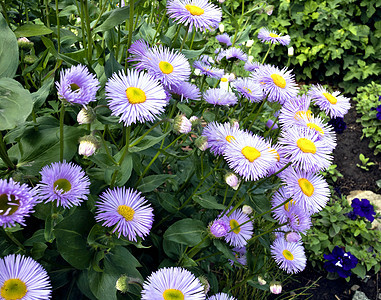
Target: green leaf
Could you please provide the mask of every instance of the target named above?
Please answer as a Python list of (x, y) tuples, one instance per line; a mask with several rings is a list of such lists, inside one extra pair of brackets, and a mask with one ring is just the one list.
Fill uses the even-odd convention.
[(49, 77), (51, 78), (46, 79), (43, 84), (41, 88), (38, 91), (31, 94), (33, 99), (35, 109), (40, 108), (44, 103), (49, 95), (51, 87), (53, 86), (54, 81), (54, 77)]
[(118, 8), (114, 9), (105, 21), (96, 27), (93, 31), (94, 33), (107, 31), (107, 30), (111, 29), (125, 21), (129, 19), (129, 10), (130, 12), (129, 6), (124, 6), (126, 7)]
[(140, 185), (136, 188), (143, 193), (151, 192), (157, 188), (169, 179), (174, 178), (177, 176), (175, 175), (165, 174), (162, 174), (158, 175), (154, 175), (148, 176), (143, 178)]
[(216, 198), (210, 195), (206, 195), (204, 194), (202, 195), (197, 195), (193, 196), (193, 200), (199, 204), (203, 207), (209, 209), (218, 209), (222, 210), (226, 208), (226, 206), (217, 202)]
[(199, 50), (189, 50), (183, 49), (182, 52), (186, 58), (191, 59), (198, 57), (205, 51), (205, 47)]
[(107, 78), (111, 77), (113, 74), (123, 69), (123, 66), (117, 62), (112, 52), (111, 52), (108, 59), (105, 64), (105, 73)]
[(247, 41), (248, 39), (249, 41), (249, 35), (251, 31), (251, 27), (253, 26), (249, 25), (244, 31), (238, 34), (238, 40), (234, 43), (236, 44), (240, 44)]
[(232, 260), (236, 263), (238, 263), (237, 260), (229, 246), (226, 243), (216, 239), (213, 241), (214, 246), (221, 252), (223, 253), (226, 259), (228, 259)]
[(177, 108), (189, 118), (192, 114), (193, 112), (192, 110), (187, 104), (179, 102), (178, 104), (177, 102)]
[(19, 52), (17, 40), (16, 36), (8, 26), (2, 14), (0, 12), (0, 78), (5, 77), (13, 78), (15, 75), (18, 67), (19, 61)]
[(192, 247), (196, 245), (201, 242), (202, 238), (202, 234), (206, 229), (204, 223), (201, 221), (188, 218), (176, 222), (169, 227), (164, 234), (164, 239)]
[(359, 262), (355, 268), (351, 270), (354, 274), (358, 275), (359, 277), (363, 279), (365, 277), (366, 273), (366, 271), (365, 266), (360, 263)]
[(28, 37), (39, 36), (48, 34), (53, 33), (53, 31), (45, 26), (46, 25), (38, 24), (26, 24), (17, 28), (14, 32), (17, 38), (22, 37)]
[[(21, 84), (14, 80), (9, 78), (0, 78), (0, 130), (5, 130), (12, 129), (18, 125), (24, 122), (31, 112), (33, 107), (33, 100), (31, 95), (28, 90), (24, 89)], [(0, 67), (0, 73), (1, 71), (1, 66)], [(0, 60), (0, 65), (2, 61)]]
[[(132, 153), (137, 152), (143, 151), (144, 150), (150, 148), (164, 139), (170, 132), (170, 131), (160, 136), (156, 137), (148, 135), (144, 137), (141, 141), (132, 147), (131, 147), (127, 150)], [(130, 144), (135, 144), (138, 139), (136, 139)]]

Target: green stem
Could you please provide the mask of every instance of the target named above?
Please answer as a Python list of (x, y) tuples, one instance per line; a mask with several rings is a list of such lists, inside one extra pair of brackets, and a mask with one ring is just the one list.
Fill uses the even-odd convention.
[(1, 1), (0, 3), (1, 3), (3, 14), (8, 25), (9, 26), (10, 26), (10, 22), (8, 17), (6, 7), (4, 1)]
[(174, 39), (171, 41), (176, 42), (178, 36), (181, 28), (183, 26), (179, 25), (178, 24), (178, 28), (175, 35)]
[(14, 243), (24, 252), (25, 252), (25, 248), (18, 239), (14, 237), (13, 233), (5, 230), (6, 229), (3, 229), (9, 239)]
[(189, 29), (190, 25), (188, 23), (188, 26), (186, 28), (185, 36), (184, 36), (179, 52), (181, 52), (184, 46), (187, 39), (188, 33), (189, 33)]
[(264, 135), (263, 137), (266, 138), (269, 134), (279, 118), (279, 117), (278, 115), (276, 119), (268, 130)]
[(16, 168), (12, 161), (10, 159), (8, 155), (7, 150), (2, 133), (1, 134), (1, 130), (0, 133), (0, 156), (3, 161), (7, 166), (8, 168), (13, 170), (14, 169)]
[(88, 42), (87, 55), (88, 53), (88, 62), (91, 67), (92, 63), (92, 36), (91, 31), (89, 14), (88, 5), (88, 1), (86, 0), (80, 0), (84, 2), (84, 9), (86, 22), (86, 26)]
[(268, 50), (265, 55), (263, 59), (262, 64), (263, 65), (271, 49), (273, 44), (271, 42), (268, 49)]
[(133, 32), (134, 20), (134, 0), (130, 0), (129, 3), (130, 7), (129, 22), (129, 31), (128, 40), (127, 49), (129, 49), (131, 45)]
[(50, 0), (45, 0), (45, 5), (46, 21), (46, 25), (49, 29), (50, 27), (50, 22), (49, 15), (50, 11), (49, 4)]
[(64, 153), (64, 122), (65, 108), (64, 101), (61, 102), (60, 119), (60, 159), (61, 163), (63, 161)]
[(61, 48), (60, 41), (60, 22), (59, 17), (58, 4), (58, 0), (55, 0), (56, 15), (57, 29), (57, 44), (58, 42), (57, 49), (58, 47), (57, 52), (60, 53), (60, 46)]
[[(124, 135), (125, 145), (124, 150), (117, 164), (119, 166), (122, 164), (124, 159), (128, 152), (129, 146), (129, 142), (130, 136), (131, 126), (128, 126), (124, 128)], [(116, 179), (118, 172), (118, 170), (115, 170), (112, 176), (111, 182), (110, 184), (111, 188), (113, 188), (115, 184)]]
[(156, 28), (155, 34), (153, 38), (151, 44), (151, 48), (154, 44), (156, 39), (156, 37), (160, 29), (161, 32), (162, 28), (161, 30), (161, 25), (166, 15), (166, 13), (164, 12), (162, 17), (157, 27)]
[(266, 100), (263, 100), (260, 106), (255, 115), (251, 121), (250, 126), (249, 125), (248, 130), (250, 130), (252, 126), (253, 126), (256, 119), (261, 111), (263, 107), (265, 102), (266, 102), (268, 96), (264, 99)]
[[(87, 49), (87, 45), (85, 31), (85, 26), (84, 22), (81, 22), (82, 40), (84, 50), (85, 49)], [(78, 11), (80, 14), (81, 19), (84, 20), (84, 13), (83, 0), (81, 0), (79, 5), (78, 2), (76, 2)]]
[(201, 241), (190, 250), (187, 256), (190, 258), (194, 257), (200, 250), (200, 248), (199, 248), (209, 237), (207, 234)]
[(156, 123), (150, 128), (140, 137), (132, 143), (131, 142), (130, 148), (131, 148), (136, 145), (147, 135), (155, 128), (159, 125), (165, 122), (169, 121), (169, 119), (164, 119)]
[(193, 31), (191, 41), (189, 48), (189, 50), (191, 50), (193, 46), (193, 44), (195, 37), (196, 31), (194, 28)]

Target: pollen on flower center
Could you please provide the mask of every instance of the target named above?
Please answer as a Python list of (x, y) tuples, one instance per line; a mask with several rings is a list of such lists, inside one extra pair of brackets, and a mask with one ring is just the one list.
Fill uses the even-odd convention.
[(280, 161), (280, 157), (279, 153), (274, 149), (272, 148), (268, 151), (273, 154), (274, 154), (277, 159), (278, 163)]
[(160, 61), (159, 63), (159, 67), (161, 71), (165, 74), (169, 74), (173, 72), (174, 68), (173, 67), (169, 62), (165, 61)]
[(128, 100), (130, 104), (137, 104), (144, 103), (146, 100), (146, 95), (144, 91), (142, 89), (134, 87), (130, 87), (126, 89), (126, 95)]
[(302, 111), (297, 111), (294, 115), (294, 119), (297, 120), (301, 120), (305, 115), (308, 119), (309, 118), (312, 116), (312, 112), (310, 110), (304, 111), (300, 110)]
[(251, 89), (245, 87), (244, 89), (250, 94), (252, 94), (252, 93)]
[(227, 82), (229, 80), (227, 78), (223, 77), (221, 79), (222, 82)]
[(284, 204), (284, 209), (287, 211), (289, 211), (291, 206), (296, 203), (292, 198), (291, 200)]
[(130, 221), (133, 220), (133, 219), (135, 212), (131, 207), (124, 205), (119, 205), (117, 211), (120, 215), (124, 217), (126, 221)]
[(65, 193), (71, 190), (71, 183), (66, 179), (63, 178), (56, 180), (53, 185), (55, 191), (61, 190)]
[(237, 234), (241, 231), (241, 227), (235, 228), (240, 225), (239, 224), (235, 219), (231, 219), (229, 223), (230, 224), (230, 228), (232, 229), (235, 234)]
[(257, 159), (257, 158), (261, 156), (260, 150), (259, 152), (256, 148), (249, 146), (245, 146), (241, 151), (241, 152), (245, 157), (247, 159), (251, 162), (255, 162), (253, 161)]
[(279, 35), (272, 33), (270, 33), (269, 36), (273, 38), (278, 38), (279, 36)]
[(16, 300), (21, 299), (26, 295), (27, 291), (27, 287), (25, 283), (19, 279), (15, 278), (16, 279), (10, 279), (6, 280), (1, 288), (0, 294), (1, 294), (2, 299), (9, 300)]
[(272, 78), (275, 85), (281, 88), (285, 88), (286, 86), (286, 81), (281, 75), (277, 74), (272, 74), (271, 77)]
[(314, 191), (314, 187), (313, 185), (308, 179), (304, 178), (300, 178), (298, 181), (299, 186), (304, 194), (309, 197), (313, 195)]
[(203, 14), (204, 14), (204, 9), (201, 8), (197, 6), (188, 4), (184, 6), (186, 7), (185, 8), (193, 15), (199, 16)]
[(321, 134), (322, 135), (324, 135), (324, 131), (321, 127), (314, 123), (307, 123), (307, 127), (315, 130)]
[(3, 194), (1, 195), (0, 196), (0, 215), (5, 215), (9, 216), (16, 212), (19, 207), (19, 200), (13, 195), (8, 196), (7, 194)]
[(77, 84), (73, 83), (69, 85), (71, 86), (70, 87), (73, 92), (75, 92), (79, 90), (80, 88)]
[(174, 289), (167, 289), (163, 292), (163, 296), (164, 300), (184, 300), (184, 295), (180, 290)]
[(329, 93), (323, 93), (323, 96), (332, 104), (336, 104), (337, 102), (337, 98), (331, 94)]
[(289, 250), (286, 249), (282, 251), (283, 256), (288, 260), (294, 260), (294, 256), (293, 255)]
[(304, 138), (299, 138), (297, 141), (297, 145), (300, 149), (302, 152), (306, 153), (310, 153), (315, 154), (316, 152), (316, 148), (315, 144), (311, 140)]
[(229, 136), (225, 136), (227, 137), (225, 138), (227, 142), (231, 143), (234, 139), (235, 140), (234, 136), (228, 135)]

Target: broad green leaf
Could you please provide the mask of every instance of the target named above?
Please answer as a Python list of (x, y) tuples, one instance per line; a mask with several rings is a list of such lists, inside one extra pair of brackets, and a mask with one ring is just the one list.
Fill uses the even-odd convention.
[(19, 59), (19, 51), (16, 36), (8, 26), (2, 14), (0, 12), (0, 78), (5, 77), (13, 78), (15, 75), (18, 67)]
[(148, 176), (142, 179), (141, 184), (136, 188), (143, 193), (150, 192), (154, 190), (164, 183), (169, 179), (177, 177), (175, 175), (167, 174), (162, 174), (158, 175), (154, 175)]
[(48, 28), (44, 25), (40, 24), (26, 24), (17, 28), (14, 32), (17, 38), (22, 37), (28, 37), (39, 36), (49, 34), (53, 32), (52, 30)]
[(205, 51), (205, 47), (199, 50), (189, 50), (183, 49), (182, 52), (186, 58), (191, 59), (198, 57)]
[[(9, 78), (0, 78), (0, 130), (5, 130), (12, 129), (18, 125), (24, 122), (31, 112), (33, 107), (33, 100), (31, 95), (28, 90), (24, 89), (21, 84), (14, 80)], [(0, 61), (0, 73), (1, 71), (1, 66), (2, 58)]]
[(191, 116), (193, 111), (192, 110), (187, 104), (179, 102), (178, 104), (177, 102), (177, 108), (188, 117), (190, 117)]
[[(150, 148), (156, 144), (162, 141), (170, 132), (168, 132), (160, 136), (156, 137), (148, 135), (146, 136), (135, 145), (134, 146), (129, 148), (128, 151), (132, 153), (137, 152), (143, 151), (144, 150)], [(138, 140), (139, 138), (135, 140), (130, 144), (135, 144)]]
[(195, 195), (192, 199), (203, 207), (209, 209), (218, 209), (222, 210), (226, 208), (225, 205), (218, 203), (215, 197), (208, 195), (202, 194), (204, 195)]
[(169, 227), (164, 234), (164, 239), (174, 242), (192, 247), (200, 243), (203, 237), (202, 233), (207, 229), (202, 221), (188, 218), (176, 222)]
[(51, 87), (53, 86), (54, 81), (54, 77), (51, 77), (44, 81), (44, 82), (41, 88), (36, 92), (32, 93), (33, 100), (35, 109), (38, 108), (40, 108), (44, 103), (49, 95)]
[(111, 52), (108, 59), (105, 64), (105, 73), (107, 78), (111, 77), (113, 74), (123, 69), (123, 66), (119, 63), (116, 60), (112, 52)]
[(237, 263), (238, 263), (237, 260), (229, 246), (226, 243), (219, 240), (213, 240), (213, 243), (216, 248), (221, 252), (223, 253), (226, 259), (228, 259), (232, 260)]

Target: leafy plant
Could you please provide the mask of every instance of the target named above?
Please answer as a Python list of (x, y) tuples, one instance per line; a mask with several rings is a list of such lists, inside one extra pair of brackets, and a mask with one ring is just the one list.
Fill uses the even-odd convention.
[(362, 153), (361, 155), (360, 153), (359, 158), (361, 162), (361, 164), (356, 164), (356, 166), (364, 170), (369, 171), (369, 167), (375, 165), (375, 163), (373, 162), (369, 162), (369, 159), (371, 158), (366, 158)]

